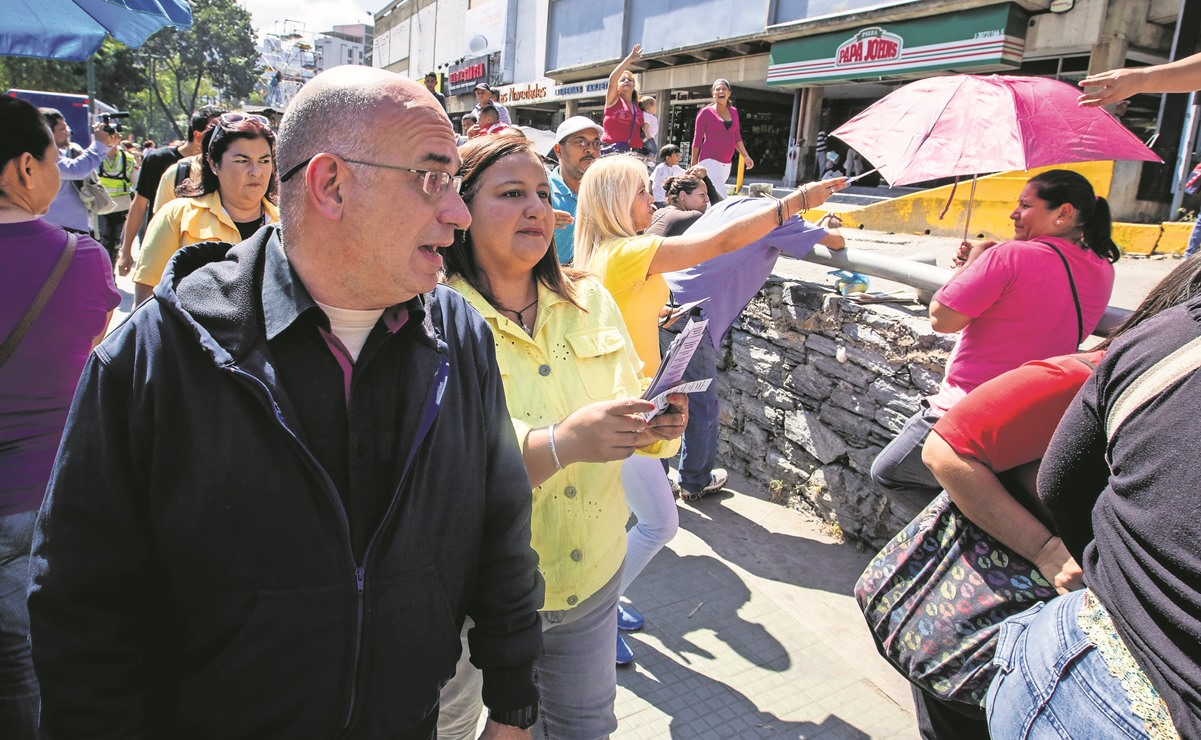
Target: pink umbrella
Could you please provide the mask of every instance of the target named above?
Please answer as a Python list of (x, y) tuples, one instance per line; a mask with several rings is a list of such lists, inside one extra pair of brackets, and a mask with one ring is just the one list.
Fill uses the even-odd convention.
[(930, 78), (912, 82), (889, 94), (831, 133), (868, 159), (893, 187), (945, 177), (1019, 170), (1064, 163), (1109, 160), (1162, 161), (1115, 118), (1101, 108), (1082, 108), (1076, 103), (1080, 93), (1073, 85), (1049, 79), (1032, 77), (955, 75)]

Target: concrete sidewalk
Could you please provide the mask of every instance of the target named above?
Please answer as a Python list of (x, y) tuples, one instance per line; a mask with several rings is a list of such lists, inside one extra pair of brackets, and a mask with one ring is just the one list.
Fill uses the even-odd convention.
[(732, 478), (727, 488), (694, 504), (679, 502), (681, 532), (660, 552), (627, 593), (632, 604), (646, 616), (645, 629), (626, 635), (637, 663), (618, 669), (617, 738), (824, 738), (915, 738), (917, 734), (908, 685), (876, 652), (864, 619), (851, 595), (854, 584), (872, 554), (833, 540), (817, 521), (767, 500), (765, 491), (748, 490), (746, 481)]

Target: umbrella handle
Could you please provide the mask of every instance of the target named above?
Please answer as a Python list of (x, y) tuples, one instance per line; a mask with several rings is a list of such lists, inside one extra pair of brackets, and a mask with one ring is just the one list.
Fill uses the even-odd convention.
[(974, 201), (974, 195), (976, 188), (978, 176), (973, 174), (972, 185), (969, 196), (965, 218), (964, 234), (963, 241), (967, 241), (972, 208)]

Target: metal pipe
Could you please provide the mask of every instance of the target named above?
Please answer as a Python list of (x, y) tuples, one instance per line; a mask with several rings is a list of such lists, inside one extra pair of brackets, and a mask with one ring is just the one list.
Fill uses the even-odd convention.
[[(854, 249), (831, 250), (819, 244), (804, 260), (814, 263), (902, 283), (918, 290), (933, 293), (943, 286), (952, 276), (951, 270), (911, 260)], [(1108, 336), (1132, 311), (1109, 305), (1093, 334), (1099, 336)]]

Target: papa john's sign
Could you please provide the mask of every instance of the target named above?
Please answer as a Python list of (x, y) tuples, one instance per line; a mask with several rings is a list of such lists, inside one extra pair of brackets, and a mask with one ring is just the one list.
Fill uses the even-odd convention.
[(904, 38), (877, 26), (861, 30), (838, 47), (836, 51), (835, 64), (839, 67), (846, 67), (900, 59), (904, 43)]
[(1019, 6), (1002, 4), (894, 23), (875, 25), (859, 29), (848, 36), (847, 31), (786, 40), (772, 45), (767, 81), (770, 85), (787, 86), (810, 85), (854, 80), (886, 78), (923, 72), (949, 70), (980, 71), (1020, 66), (1024, 49), (1028, 15)]

